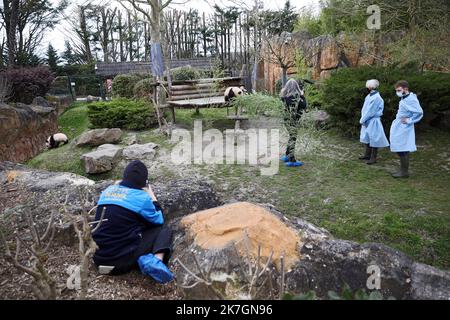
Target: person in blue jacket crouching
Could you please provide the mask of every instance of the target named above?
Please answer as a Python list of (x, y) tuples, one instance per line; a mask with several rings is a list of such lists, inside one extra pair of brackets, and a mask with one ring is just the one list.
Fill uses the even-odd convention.
[(163, 212), (148, 182), (148, 171), (145, 165), (138, 159), (128, 164), (124, 171), (123, 178), (119, 184), (112, 185), (102, 192), (99, 200), (95, 220), (100, 221), (103, 209), (105, 208), (104, 216), (99, 228), (93, 234), (93, 238), (98, 247), (93, 258), (100, 271), (105, 270), (107, 274), (116, 275), (126, 273), (135, 268), (140, 268), (141, 272), (159, 282), (164, 283), (171, 281), (173, 276), (167, 265), (172, 253), (172, 231), (164, 223)]

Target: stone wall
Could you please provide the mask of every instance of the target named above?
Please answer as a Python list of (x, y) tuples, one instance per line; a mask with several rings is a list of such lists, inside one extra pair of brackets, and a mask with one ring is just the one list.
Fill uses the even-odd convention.
[(23, 162), (33, 157), (45, 148), (45, 141), (48, 136), (58, 131), (57, 118), (57, 113), (55, 109), (50, 107), (35, 105), (27, 105), (18, 103), (14, 106), (1, 103), (0, 106), (0, 161), (4, 161)]

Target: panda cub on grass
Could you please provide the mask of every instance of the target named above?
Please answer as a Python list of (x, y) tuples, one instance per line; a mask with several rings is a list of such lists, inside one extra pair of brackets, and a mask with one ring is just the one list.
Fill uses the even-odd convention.
[(57, 148), (58, 148), (61, 143), (66, 144), (68, 143), (68, 139), (66, 135), (62, 133), (57, 133), (48, 137), (46, 141), (46, 146), (48, 149)]
[(225, 102), (229, 103), (230, 102), (236, 97), (244, 94), (247, 92), (244, 86), (240, 86), (242, 87), (229, 87), (225, 90), (224, 95)]

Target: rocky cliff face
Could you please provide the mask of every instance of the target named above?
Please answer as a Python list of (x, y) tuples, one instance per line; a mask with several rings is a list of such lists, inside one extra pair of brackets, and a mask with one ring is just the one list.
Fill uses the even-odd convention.
[[(365, 33), (357, 35), (347, 34), (340, 34), (335, 37), (328, 35), (322, 35), (317, 37), (313, 37), (306, 31), (292, 32), (292, 40), (295, 47), (299, 49), (304, 59), (305, 64), (311, 71), (311, 79), (316, 80), (328, 77), (333, 70), (343, 67), (355, 67), (367, 65), (373, 65), (378, 62), (375, 57), (381, 60), (386, 58), (386, 50), (382, 50), (383, 46), (398, 38), (401, 35), (389, 34), (385, 35), (380, 39), (376, 39), (369, 33)], [(275, 86), (275, 82), (281, 78), (281, 68), (276, 64), (263, 60), (259, 68), (263, 70), (262, 76), (258, 76), (258, 78), (263, 78), (264, 84), (260, 89), (264, 89), (274, 93)], [(297, 72), (295, 67), (288, 70), (288, 74), (292, 75)], [(294, 61), (296, 57), (292, 56), (289, 60)]]
[(49, 135), (58, 132), (57, 117), (57, 113), (54, 108), (46, 106), (32, 105), (28, 105), (17, 103), (14, 107), (6, 104), (0, 104), (0, 161), (7, 161), (22, 162), (30, 159), (45, 148), (45, 141)]

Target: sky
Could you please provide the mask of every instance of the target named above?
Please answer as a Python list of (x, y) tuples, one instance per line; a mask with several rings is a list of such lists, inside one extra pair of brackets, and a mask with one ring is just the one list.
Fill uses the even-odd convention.
[[(221, 6), (236, 5), (235, 3), (243, 3), (249, 6), (249, 10), (254, 4), (255, 0), (178, 0), (174, 0), (174, 4), (169, 7), (188, 11), (191, 8), (196, 9), (200, 12), (212, 12), (214, 4)], [(67, 30), (71, 26), (64, 20), (53, 30), (48, 30), (43, 39), (40, 51), (44, 54), (49, 42), (60, 54), (64, 49), (64, 43), (67, 36)], [(76, 0), (71, 2), (71, 4), (65, 14), (69, 14), (74, 6), (78, 4), (97, 3), (104, 4), (108, 3), (112, 7), (120, 7), (117, 1), (99, 0)], [(307, 6), (311, 6), (317, 9), (319, 0), (291, 0), (291, 5), (298, 9)], [(284, 5), (285, 0), (259, 0), (262, 1), (265, 9), (281, 9)], [(49, 0), (55, 4), (61, 0)]]

